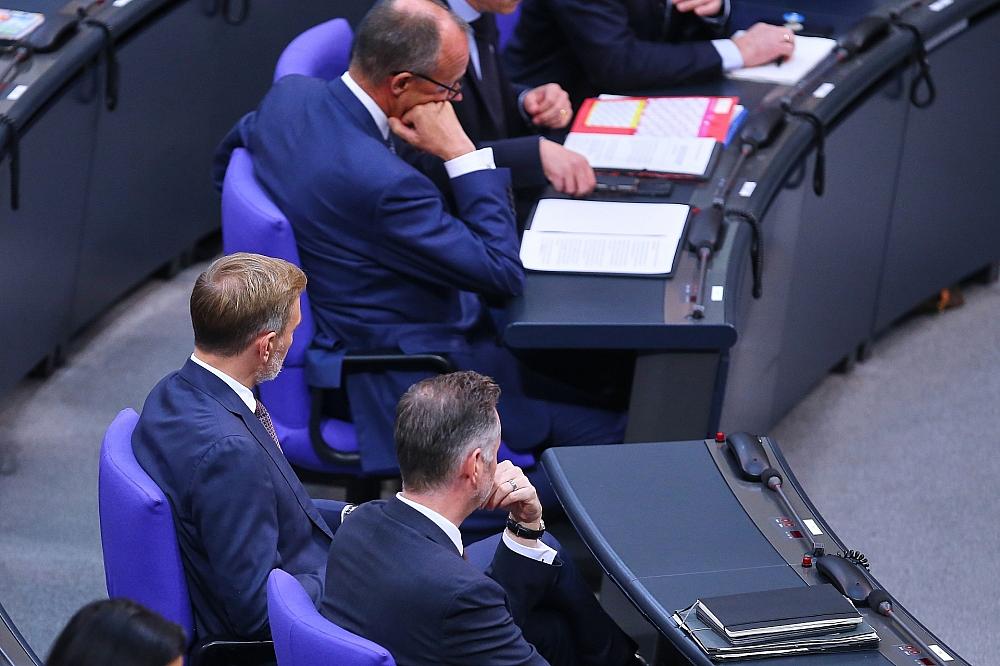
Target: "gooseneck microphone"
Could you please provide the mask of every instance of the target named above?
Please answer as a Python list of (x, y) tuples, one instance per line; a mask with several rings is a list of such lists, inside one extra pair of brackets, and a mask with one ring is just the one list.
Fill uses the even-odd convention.
[(768, 488), (777, 494), (784, 508), (793, 518), (795, 522), (799, 527), (802, 534), (806, 537), (810, 544), (811, 548), (811, 554), (815, 557), (823, 556), (825, 552), (825, 545), (816, 541), (802, 519), (794, 508), (790, 503), (783, 489), (783, 479), (779, 471), (771, 467), (761, 471), (761, 482)]
[(876, 589), (868, 596), (868, 605), (875, 611), (889, 619), (895, 628), (905, 635), (908, 641), (917, 647), (923, 652), (925, 657), (937, 664), (941, 663), (936, 653), (931, 650), (930, 646), (896, 616), (890, 596), (883, 589)]
[(874, 587), (869, 577), (858, 562), (852, 558), (833, 555), (827, 555), (817, 559), (817, 570), (825, 577), (842, 593), (858, 605), (866, 605), (879, 614), (887, 618), (895, 629), (905, 636), (906, 640), (921, 650), (926, 658), (940, 666), (941, 662), (936, 653), (912, 630), (895, 615), (892, 598), (885, 590)]

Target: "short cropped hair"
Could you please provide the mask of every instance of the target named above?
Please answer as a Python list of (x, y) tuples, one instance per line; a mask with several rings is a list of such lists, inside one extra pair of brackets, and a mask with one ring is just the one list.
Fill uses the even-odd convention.
[(190, 299), (190, 309), (196, 347), (208, 352), (231, 357), (243, 352), (259, 334), (266, 332), (283, 332), (288, 323), (292, 304), (305, 288), (307, 281), (305, 274), (297, 267), (283, 260), (250, 253), (235, 253), (216, 260), (196, 280)]
[(500, 435), (500, 426), (495, 409), (500, 396), (500, 388), (491, 378), (472, 371), (463, 371), (431, 377), (413, 384), (397, 404), (394, 436), (397, 456), (404, 487), (409, 490), (419, 492), (442, 487), (450, 481), (459, 464), (472, 449), (480, 447), (490, 455), (495, 455), (495, 445)]
[[(354, 39), (351, 66), (369, 81), (376, 83), (404, 71), (430, 75), (436, 70), (441, 43), (439, 21), (429, 12), (417, 12), (396, 8), (397, 0), (379, 0), (363, 18)], [(464, 28), (465, 23), (443, 4), (434, 0), (427, 1), (442, 7), (456, 24)]]
[(85, 606), (74, 615), (55, 641), (46, 664), (52, 666), (165, 666), (184, 654), (186, 645), (185, 635), (181, 627), (127, 598), (98, 600)]

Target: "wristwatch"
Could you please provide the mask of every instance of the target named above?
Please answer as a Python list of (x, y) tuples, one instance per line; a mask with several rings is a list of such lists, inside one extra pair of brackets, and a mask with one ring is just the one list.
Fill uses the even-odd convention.
[(506, 523), (506, 527), (510, 532), (516, 536), (527, 539), (539, 539), (545, 532), (545, 526), (544, 522), (540, 517), (538, 529), (531, 529), (515, 521), (512, 515), (508, 515)]

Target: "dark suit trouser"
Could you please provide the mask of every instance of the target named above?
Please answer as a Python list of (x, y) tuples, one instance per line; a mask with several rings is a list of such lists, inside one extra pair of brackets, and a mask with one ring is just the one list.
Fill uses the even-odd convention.
[[(629, 663), (636, 650), (635, 644), (615, 623), (602, 608), (570, 558), (562, 558), (562, 565), (554, 583), (537, 605), (524, 614), (528, 619), (521, 628), (526, 638), (552, 666), (615, 666)], [(499, 534), (468, 546), (467, 553), (470, 561), (484, 570), (489, 564), (500, 540)], [(554, 537), (547, 534), (541, 539), (560, 553), (562, 547)]]

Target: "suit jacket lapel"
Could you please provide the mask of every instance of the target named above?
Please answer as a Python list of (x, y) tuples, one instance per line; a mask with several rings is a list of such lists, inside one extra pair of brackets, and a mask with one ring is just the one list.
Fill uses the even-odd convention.
[(365, 132), (384, 143), (381, 133), (376, 123), (362, 103), (358, 100), (341, 79), (337, 78), (329, 82), (328, 86), (334, 98)]
[(319, 529), (332, 538), (332, 533), (308, 496), (284, 455), (278, 448), (259, 419), (249, 409), (239, 396), (223, 381), (189, 359), (180, 371), (182, 377), (215, 399), (230, 412), (240, 417), (250, 433), (271, 459), (282, 474), (301, 507)]

